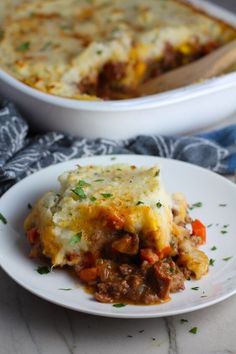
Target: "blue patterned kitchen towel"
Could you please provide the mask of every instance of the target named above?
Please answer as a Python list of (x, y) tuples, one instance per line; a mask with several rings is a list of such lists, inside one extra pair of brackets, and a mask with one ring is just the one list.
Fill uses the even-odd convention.
[(139, 136), (130, 139), (117, 141), (106, 139), (100, 139), (90, 140), (83, 138), (78, 138), (57, 132), (50, 132), (39, 135), (31, 136), (26, 122), (21, 116), (12, 103), (2, 101), (0, 107), (0, 196), (12, 185), (26, 176), (44, 167), (74, 158), (108, 154), (145, 154), (170, 158), (185, 161), (205, 167), (219, 173), (226, 174), (234, 173), (236, 169), (236, 124), (220, 130), (195, 136), (180, 137), (170, 136)]

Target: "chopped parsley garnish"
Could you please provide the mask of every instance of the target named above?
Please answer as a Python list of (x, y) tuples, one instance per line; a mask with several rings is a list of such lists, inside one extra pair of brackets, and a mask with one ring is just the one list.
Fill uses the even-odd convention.
[(216, 246), (212, 246), (211, 249), (211, 251), (213, 251), (217, 250), (217, 247)]
[(224, 226), (223, 224), (223, 228), (228, 228), (229, 226), (229, 224), (225, 224)]
[(206, 295), (202, 295), (201, 298), (206, 298), (207, 296)]
[(131, 335), (127, 335), (128, 338), (133, 338), (133, 336)]
[(207, 228), (209, 228), (213, 226), (213, 224), (209, 224), (208, 226), (207, 224)]
[(16, 49), (17, 51), (24, 52), (28, 50), (29, 50), (30, 46), (30, 42), (28, 41), (21, 43)]
[(57, 290), (69, 291), (73, 289), (70, 288), (60, 288)]
[(199, 202), (195, 203), (189, 206), (189, 209), (192, 210), (195, 208), (199, 208), (203, 206), (203, 203), (202, 202)]
[(160, 172), (160, 170), (158, 170), (156, 171), (154, 176), (156, 177), (159, 176)]
[(162, 204), (159, 202), (157, 202), (156, 205), (157, 208), (161, 208)]
[(47, 41), (49, 42), (46, 42), (40, 50), (43, 51), (44, 51), (51, 47), (53, 43), (52, 41)]
[(229, 232), (225, 230), (221, 230), (221, 234), (225, 234)]
[(2, 215), (4, 214), (0, 213), (0, 220), (3, 224), (7, 224), (7, 219)]
[(101, 182), (105, 180), (103, 179), (98, 179), (93, 182)]
[(227, 261), (231, 259), (232, 258), (234, 257), (232, 256), (228, 257), (223, 258), (223, 261)]
[(186, 319), (180, 319), (180, 323), (183, 324), (183, 323), (187, 323), (189, 321)]
[(79, 180), (78, 184), (76, 185), (79, 187), (83, 187), (90, 186), (90, 184), (83, 180)]
[(196, 334), (198, 330), (198, 328), (197, 327), (193, 327), (193, 328), (189, 330), (189, 333)]
[(154, 337), (152, 337), (152, 340), (155, 341), (157, 339)]
[(209, 261), (209, 265), (212, 266), (214, 266), (215, 260), (211, 258)]
[(142, 333), (144, 332), (144, 330), (140, 330), (137, 332)]
[(76, 186), (73, 190), (72, 188), (72, 192), (77, 195), (80, 199), (86, 199), (87, 197), (87, 196), (84, 191), (82, 187), (78, 186)]
[(108, 193), (101, 193), (101, 195), (105, 198), (111, 198), (113, 195), (114, 194)]
[(197, 287), (192, 287), (191, 290), (195, 290), (195, 291), (199, 290), (199, 289), (198, 285)]
[(70, 245), (74, 245), (81, 241), (82, 236), (82, 232), (80, 232), (76, 234), (71, 238), (70, 243)]
[(83, 180), (79, 180), (75, 188), (71, 190), (73, 191), (72, 192), (76, 194), (80, 199), (86, 199), (87, 197), (86, 193), (84, 192), (83, 187), (91, 186), (90, 185), (90, 184)]
[(144, 202), (140, 201), (139, 201), (135, 204), (138, 205), (144, 204)]
[(113, 304), (112, 306), (117, 308), (121, 308), (127, 306), (125, 304), (121, 303), (116, 303), (118, 304)]
[(47, 274), (51, 272), (51, 268), (48, 266), (40, 266), (37, 268), (37, 272), (42, 275), (45, 274)]
[(70, 26), (67, 24), (62, 24), (61, 26), (60, 24), (60, 29), (66, 30), (70, 29)]
[(219, 204), (219, 207), (226, 207), (228, 205), (226, 204)]
[(93, 202), (97, 200), (97, 198), (93, 196), (91, 196), (90, 198), (90, 202), (91, 201)]

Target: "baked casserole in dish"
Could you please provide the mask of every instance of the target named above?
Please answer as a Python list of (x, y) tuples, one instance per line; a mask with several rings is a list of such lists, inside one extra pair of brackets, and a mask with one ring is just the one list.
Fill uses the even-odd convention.
[(175, 193), (171, 196), (166, 192), (161, 177), (161, 172), (159, 166), (147, 167), (138, 167), (134, 165), (116, 164), (108, 166), (79, 166), (74, 170), (65, 173), (59, 178), (60, 184), (60, 190), (46, 193), (34, 206), (24, 222), (28, 240), (32, 247), (30, 253), (31, 257), (46, 257), (53, 267), (66, 267), (73, 270), (75, 274), (86, 286), (92, 293), (98, 301), (107, 303), (118, 302), (150, 305), (170, 300), (170, 294), (184, 289), (184, 281), (191, 278), (199, 279), (207, 273), (209, 261), (205, 253), (197, 248), (206, 241), (206, 227), (198, 220), (192, 220), (188, 214), (187, 202), (181, 193)]
[(236, 37), (236, 30), (229, 25), (208, 15), (199, 9), (181, 0), (148, 0), (144, 2), (140, 0), (116, 0), (112, 1), (102, 0), (32, 0), (2, 0), (0, 6), (1, 12), (0, 67), (19, 80), (32, 87), (50, 94), (65, 97), (79, 99), (124, 99), (136, 96), (136, 88), (143, 82), (162, 73), (191, 62), (207, 54)]

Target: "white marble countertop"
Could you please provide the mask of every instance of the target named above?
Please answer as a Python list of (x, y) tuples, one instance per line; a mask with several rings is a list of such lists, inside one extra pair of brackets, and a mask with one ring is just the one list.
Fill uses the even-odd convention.
[[(31, 294), (19, 286), (0, 269), (0, 354), (134, 354), (142, 354), (147, 352), (151, 354), (236, 354), (236, 296), (216, 305), (192, 313), (165, 318), (138, 320), (125, 320), (97, 317), (68, 310), (45, 301)], [(217, 0), (216, 3), (224, 3), (225, 6), (236, 10), (236, 0), (225, 0), (224, 2)], [(188, 332), (193, 327), (199, 327), (196, 335)], [(231, 118), (230, 122), (236, 122), (236, 118)], [(189, 321), (181, 323), (180, 319), (185, 319)]]

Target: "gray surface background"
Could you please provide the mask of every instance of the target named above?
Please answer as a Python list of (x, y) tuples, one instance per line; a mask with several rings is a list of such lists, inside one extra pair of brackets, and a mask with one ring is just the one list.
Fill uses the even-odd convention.
[(233, 11), (236, 12), (236, 0), (211, 0), (209, 1), (215, 4), (217, 4)]

